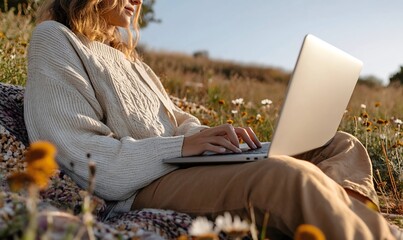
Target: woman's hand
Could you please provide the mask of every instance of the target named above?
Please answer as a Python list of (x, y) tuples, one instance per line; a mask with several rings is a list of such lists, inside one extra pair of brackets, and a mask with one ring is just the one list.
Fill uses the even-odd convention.
[(230, 151), (236, 153), (243, 152), (239, 148), (239, 138), (243, 140), (249, 147), (253, 149), (260, 148), (261, 144), (252, 129), (249, 127), (241, 128), (243, 127), (234, 127), (229, 124), (225, 124), (219, 126), (205, 129), (200, 132), (190, 136), (184, 138), (184, 142), (182, 148), (182, 156), (186, 156), (199, 155), (206, 151), (209, 151), (217, 153), (225, 153), (226, 151)]

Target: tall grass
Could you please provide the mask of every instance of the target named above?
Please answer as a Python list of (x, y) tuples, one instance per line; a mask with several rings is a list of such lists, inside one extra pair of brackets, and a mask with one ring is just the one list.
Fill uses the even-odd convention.
[[(204, 58), (197, 58), (181, 54), (145, 51), (142, 55), (144, 59), (159, 76), (170, 94), (177, 97), (197, 104), (192, 107), (183, 104), (184, 109), (193, 113), (205, 124), (213, 126), (225, 123), (230, 123), (241, 126), (251, 126), (257, 133), (262, 141), (270, 140), (273, 130), (285, 92), (290, 73), (276, 68), (244, 65), (226, 61), (215, 61)], [(403, 86), (385, 87), (371, 87), (364, 85), (357, 85), (345, 115), (340, 125), (340, 129), (356, 136), (367, 148), (373, 162), (375, 177), (374, 181), (377, 186), (379, 193), (385, 195), (385, 207), (386, 211), (403, 213), (401, 202), (403, 190), (403, 149), (402, 126), (398, 120), (403, 118)], [(0, 12), (0, 82), (4, 82), (19, 85), (25, 85), (27, 70), (26, 58), (28, 42), (34, 25), (30, 14), (15, 14), (10, 12)], [(264, 99), (272, 100), (270, 105), (267, 101), (262, 103)]]
[(7, 82), (12, 84), (23, 85), (25, 84), (27, 73), (26, 58), (28, 41), (33, 28), (32, 17), (30, 14), (23, 15), (21, 11), (16, 14), (14, 13), (14, 9), (7, 12), (0, 12), (0, 82)]

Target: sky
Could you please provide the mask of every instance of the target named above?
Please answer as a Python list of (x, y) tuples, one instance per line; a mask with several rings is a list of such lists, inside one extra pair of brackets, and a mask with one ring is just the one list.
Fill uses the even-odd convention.
[(150, 49), (191, 54), (196, 51), (207, 50), (211, 59), (227, 60), (247, 64), (255, 64), (272, 67), (278, 67), (291, 72), (296, 61), (303, 38), (308, 32), (347, 52), (364, 62), (364, 66), (360, 77), (374, 76), (387, 84), (391, 74), (398, 72), (403, 64), (403, 0), (382, 1), (378, 0), (287, 0), (177, 0), (173, 1), (163, 0), (156, 0), (155, 9), (156, 16), (162, 23), (153, 23), (141, 31), (140, 43)]

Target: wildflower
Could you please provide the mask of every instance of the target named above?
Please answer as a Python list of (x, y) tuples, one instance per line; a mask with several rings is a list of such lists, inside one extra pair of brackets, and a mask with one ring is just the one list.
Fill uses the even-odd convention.
[(369, 117), (368, 113), (364, 112), (361, 114), (361, 116), (362, 118), (367, 119)]
[(27, 169), (25, 173), (17, 173), (8, 178), (9, 183), (11, 188), (17, 191), (23, 187), (32, 183), (38, 186), (42, 189), (46, 188), (50, 177), (55, 174), (58, 167), (57, 163), (55, 161), (56, 149), (51, 143), (43, 141), (40, 141), (32, 143), (25, 156), (25, 160), (27, 163)]
[(367, 132), (371, 132), (373, 130), (369, 127), (367, 127), (366, 130)]
[(364, 126), (368, 127), (372, 125), (372, 122), (370, 121), (364, 121), (363, 124)]
[(30, 183), (34, 182), (34, 179), (29, 174), (17, 172), (18, 173), (15, 173), (7, 179), (9, 183), (10, 190), (16, 192), (22, 189), (27, 187)]
[(261, 104), (264, 105), (271, 105), (272, 103), (272, 101), (268, 99), (263, 99), (262, 101), (261, 99)]
[(380, 134), (379, 137), (383, 140), (387, 139), (386, 138), (386, 135), (384, 134)]
[(224, 105), (225, 103), (225, 101), (221, 99), (217, 102), (221, 105)]
[(17, 55), (13, 54), (11, 55), (10, 56), (11, 60), (13, 60), (17, 57), (15, 56)]
[(189, 229), (189, 234), (192, 236), (200, 238), (208, 238), (211, 236), (217, 235), (213, 228), (213, 223), (207, 220), (207, 218), (203, 217), (198, 217), (194, 220), (193, 220), (191, 225)]
[(325, 240), (325, 237), (322, 231), (318, 228), (312, 225), (307, 224), (303, 224), (299, 226), (298, 225), (294, 238), (296, 240)]
[(366, 105), (365, 104), (361, 104), (361, 108), (364, 109), (366, 109)]
[(240, 219), (239, 216), (235, 216), (233, 220), (232, 217), (229, 212), (225, 212), (223, 216), (218, 216), (215, 221), (216, 227), (215, 229), (217, 233), (218, 232), (222, 231), (228, 234), (232, 235), (236, 234), (237, 235), (245, 235), (249, 232), (250, 228), (251, 227), (249, 223)]
[(262, 120), (262, 118), (261, 114), (257, 114), (256, 116), (256, 120), (258, 120), (258, 122), (261, 118)]
[(389, 122), (388, 121), (383, 119), (378, 119), (377, 122), (378, 124), (385, 125)]
[(234, 114), (234, 115), (238, 113), (238, 111), (236, 110), (231, 110), (231, 113)]
[(242, 98), (237, 98), (239, 99), (232, 100), (232, 103), (237, 106), (244, 104), (244, 99)]
[(235, 122), (231, 119), (228, 119), (226, 122), (229, 124), (233, 124)]
[(26, 47), (28, 44), (28, 42), (26, 41), (21, 41), (20, 44), (24, 47)]
[(380, 107), (381, 105), (381, 103), (379, 102), (375, 102), (374, 106), (376, 107)]
[(205, 125), (209, 125), (210, 123), (211, 122), (207, 119), (203, 118), (202, 120), (202, 124)]
[(403, 121), (401, 119), (397, 119), (397, 117), (394, 121), (394, 123), (398, 125), (402, 125), (403, 123)]
[(2, 32), (0, 30), (0, 39), (5, 38), (6, 38), (6, 35)]
[(47, 178), (53, 175), (58, 166), (55, 161), (56, 149), (51, 143), (43, 141), (38, 142), (32, 143), (27, 153), (26, 154), (27, 170), (28, 173), (37, 174), (35, 173), (42, 174)]

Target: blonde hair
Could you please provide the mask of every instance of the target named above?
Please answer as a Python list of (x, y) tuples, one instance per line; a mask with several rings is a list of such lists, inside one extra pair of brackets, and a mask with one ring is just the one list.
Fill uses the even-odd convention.
[[(108, 42), (110, 46), (123, 52), (129, 59), (134, 60), (138, 57), (135, 48), (138, 42), (139, 36), (139, 24), (141, 8), (141, 3), (136, 7), (136, 11), (132, 23), (132, 27), (125, 28), (128, 36), (126, 43), (122, 38), (122, 37), (116, 27), (115, 31), (112, 34), (107, 31), (108, 27), (106, 20), (100, 16), (104, 13), (109, 11), (117, 7), (122, 7), (122, 1), (116, 0), (112, 0), (112, 4), (109, 6), (105, 6), (102, 4), (102, 0), (46, 0), (39, 10), (37, 16), (37, 23), (47, 20), (54, 20), (63, 24), (73, 31), (73, 32), (82, 34), (92, 41)], [(135, 38), (132, 34), (133, 29), (135, 33)]]

